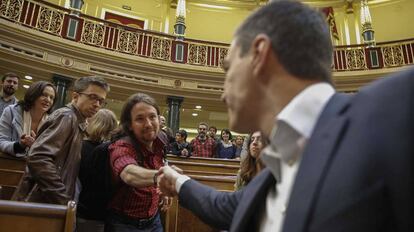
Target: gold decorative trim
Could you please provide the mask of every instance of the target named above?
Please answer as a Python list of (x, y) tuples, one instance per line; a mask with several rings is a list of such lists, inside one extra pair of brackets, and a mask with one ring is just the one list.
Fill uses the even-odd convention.
[(74, 63), (74, 60), (70, 58), (66, 57), (61, 57), (60, 61), (62, 65), (63, 66), (68, 67), (72, 67)]
[(18, 21), (19, 17), (20, 17), (23, 6), (23, 0), (4, 0), (0, 2), (0, 16), (7, 18), (11, 20)]

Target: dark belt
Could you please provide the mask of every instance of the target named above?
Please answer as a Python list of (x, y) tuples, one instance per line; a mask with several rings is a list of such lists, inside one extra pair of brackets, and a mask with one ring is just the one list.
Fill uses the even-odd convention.
[(142, 229), (152, 224), (159, 214), (158, 212), (149, 218), (139, 219), (134, 218), (115, 212), (112, 211), (110, 214), (110, 217), (115, 220), (121, 222), (121, 223), (131, 225), (137, 227), (138, 229)]

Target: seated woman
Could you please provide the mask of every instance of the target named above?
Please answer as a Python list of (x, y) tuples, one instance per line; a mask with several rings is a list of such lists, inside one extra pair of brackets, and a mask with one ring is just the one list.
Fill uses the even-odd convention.
[[(117, 127), (117, 120), (115, 115), (111, 110), (105, 109), (100, 109), (93, 117), (88, 120), (89, 123), (87, 129), (88, 137), (82, 142), (81, 159), (79, 174), (80, 187), (78, 183), (77, 188), (81, 189), (79, 197), (77, 212), (77, 232), (93, 232), (104, 231), (104, 221), (100, 221), (98, 217), (99, 213), (94, 211), (92, 203), (90, 199), (95, 197), (91, 191), (91, 181), (93, 181), (90, 174), (94, 164), (93, 155), (92, 155), (95, 148), (102, 143), (110, 140), (111, 134)], [(105, 173), (101, 174), (105, 176)]]
[(0, 151), (17, 157), (21, 157), (25, 156), (28, 149), (33, 143), (36, 137), (38, 131), (45, 121), (53, 106), (56, 93), (55, 86), (48, 82), (40, 81), (32, 84), (27, 91), (23, 101), (19, 101), (17, 104), (6, 107), (0, 119)]
[(191, 156), (191, 149), (190, 142), (189, 144), (186, 140), (187, 136), (187, 132), (184, 130), (179, 130), (176, 134), (175, 139), (177, 140), (176, 141), (170, 144), (170, 153), (179, 156), (184, 156), (188, 157)]
[(231, 141), (232, 137), (232, 135), (229, 129), (223, 129), (221, 132), (221, 140), (218, 142), (217, 147), (216, 156), (217, 158), (228, 159), (235, 159), (236, 147)]
[(250, 135), (247, 139), (248, 143), (248, 147), (247, 156), (241, 160), (241, 166), (239, 171), (237, 175), (235, 186), (235, 191), (239, 190), (250, 182), (264, 167), (262, 163), (259, 158), (260, 157), (260, 153), (264, 145), (262, 142), (261, 133), (257, 131)]

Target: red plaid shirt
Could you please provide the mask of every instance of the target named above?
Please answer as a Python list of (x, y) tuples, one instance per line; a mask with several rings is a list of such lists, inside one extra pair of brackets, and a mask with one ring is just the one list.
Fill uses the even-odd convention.
[(198, 136), (192, 140), (191, 143), (192, 151), (192, 155), (196, 157), (206, 157), (213, 158), (215, 155), (215, 140), (211, 138), (205, 138), (207, 139), (203, 141), (199, 140)]
[[(109, 208), (114, 211), (133, 218), (140, 219), (145, 219), (154, 216), (157, 212), (159, 200), (159, 196), (156, 191), (156, 187), (152, 186), (141, 188), (135, 188), (126, 184), (121, 180), (120, 175), (123, 170), (126, 166), (131, 164), (138, 165), (138, 161), (134, 146), (133, 144), (123, 140), (118, 140), (109, 146), (110, 157), (110, 161), (114, 179), (117, 184), (117, 189), (114, 196), (109, 205)], [(148, 151), (141, 143), (140, 146), (141, 151), (139, 155), (143, 156), (143, 165), (139, 165), (145, 168), (158, 170), (163, 164), (163, 147), (164, 145), (158, 137), (153, 144), (154, 152)]]

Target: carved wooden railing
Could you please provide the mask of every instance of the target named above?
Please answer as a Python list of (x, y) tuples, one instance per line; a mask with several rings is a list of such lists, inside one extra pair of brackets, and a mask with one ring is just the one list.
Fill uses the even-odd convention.
[(333, 71), (343, 71), (360, 70), (375, 69), (396, 67), (414, 64), (414, 39), (407, 39), (409, 40), (389, 41), (391, 42), (378, 43), (375, 47), (367, 48), (362, 45), (340, 46), (335, 47), (334, 54), (334, 60)]
[[(180, 41), (173, 36), (167, 34), (133, 28), (81, 14), (80, 16), (70, 14), (70, 10), (49, 3), (41, 0), (0, 0), (0, 18), (8, 20), (33, 29), (88, 45), (141, 57), (191, 65), (221, 68), (222, 62), (228, 51), (228, 44), (210, 42), (187, 39)], [(365, 70), (397, 67), (414, 64), (414, 39), (397, 41), (378, 43), (374, 48), (367, 48), (363, 45), (337, 46), (334, 51), (332, 71), (342, 71)]]

